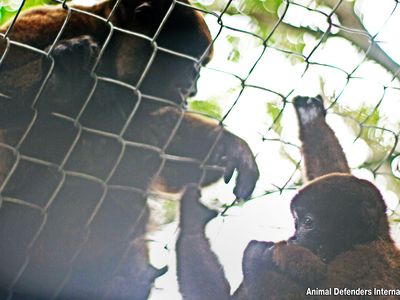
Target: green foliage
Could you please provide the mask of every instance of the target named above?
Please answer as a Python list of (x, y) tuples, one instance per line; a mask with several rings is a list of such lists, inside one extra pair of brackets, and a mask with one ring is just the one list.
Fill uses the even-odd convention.
[(195, 111), (195, 112), (199, 112), (204, 114), (215, 118), (220, 120), (222, 117), (222, 109), (217, 100), (213, 99), (206, 101), (194, 100), (189, 102), (189, 109)]
[(239, 48), (240, 42), (240, 38), (235, 36), (229, 35), (226, 37), (228, 42), (229, 42), (232, 47), (232, 48), (229, 54), (228, 59), (229, 61), (238, 62), (239, 62), (241, 56), (240, 53)]
[(379, 111), (373, 107), (369, 107), (363, 106), (357, 111), (353, 112), (353, 115), (357, 114), (356, 115), (356, 119), (361, 121), (364, 125), (373, 126), (378, 126), (381, 118), (380, 117)]
[(283, 1), (284, 0), (245, 0), (247, 1), (242, 1), (241, 9), (241, 13), (242, 12), (246, 14), (251, 14), (255, 12), (261, 12), (273, 14), (277, 16), (278, 14), (278, 10)]
[[(4, 24), (7, 21), (13, 17), (17, 12), (19, 8), (19, 4), (23, 2), (22, 1), (14, 0), (5, 0), (7, 1), (2, 1), (3, 6), (0, 6), (0, 25)], [(54, 4), (55, 2), (51, 0), (26, 0), (25, 2), (22, 10), (24, 10), (37, 6), (48, 4)]]
[(282, 109), (282, 108), (277, 105), (278, 104), (268, 102), (266, 106), (266, 109), (267, 113), (274, 121), (272, 125), (272, 129), (278, 134), (281, 135), (282, 131), (281, 117)]
[(163, 224), (168, 224), (172, 222), (176, 219), (177, 203), (177, 201), (169, 200), (170, 201), (165, 201), (162, 208), (163, 212)]
[(269, 12), (275, 14), (277, 14), (277, 12), (281, 4), (282, 4), (283, 0), (256, 0), (262, 3), (264, 9)]

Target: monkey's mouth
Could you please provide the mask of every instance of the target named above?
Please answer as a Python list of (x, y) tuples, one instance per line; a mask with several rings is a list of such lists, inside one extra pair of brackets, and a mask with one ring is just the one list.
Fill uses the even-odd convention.
[(197, 81), (199, 77), (199, 68), (197, 67), (192, 67), (194, 68), (190, 68), (190, 70), (188, 73), (187, 77), (176, 86), (179, 92), (186, 101), (186, 98), (195, 96), (197, 93)]
[(179, 84), (177, 87), (178, 90), (182, 97), (186, 98), (195, 96), (197, 93), (197, 86), (196, 81), (193, 77), (192, 79), (187, 81), (187, 82)]
[(188, 104), (187, 99), (196, 95), (197, 94), (197, 90), (196, 88), (192, 89), (182, 88), (178, 88), (178, 92), (181, 102), (182, 103), (186, 106)]
[(183, 88), (179, 89), (181, 95), (186, 98), (188, 97), (192, 97), (196, 95), (197, 93), (197, 89), (195, 84), (194, 83), (193, 87), (189, 88)]

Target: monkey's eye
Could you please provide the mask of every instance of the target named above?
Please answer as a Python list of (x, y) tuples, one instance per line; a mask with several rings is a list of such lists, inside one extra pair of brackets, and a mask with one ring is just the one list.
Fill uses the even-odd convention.
[(306, 216), (303, 220), (303, 222), (302, 222), (305, 227), (308, 228), (312, 228), (313, 226), (313, 220), (310, 216)]

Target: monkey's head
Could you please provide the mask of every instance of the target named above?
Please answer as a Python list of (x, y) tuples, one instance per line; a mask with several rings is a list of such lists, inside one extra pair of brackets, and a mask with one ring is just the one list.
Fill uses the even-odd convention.
[(352, 248), (356, 245), (371, 242), (378, 239), (390, 239), (388, 223), (386, 213), (386, 206), (378, 189), (370, 182), (345, 174), (334, 173), (314, 179), (294, 197), (291, 204), (291, 210), (295, 220), (295, 234), (288, 242), (306, 247), (325, 261), (330, 261), (337, 255)]
[(322, 98), (320, 95), (313, 97), (296, 96), (293, 100), (298, 119), (301, 125), (306, 125), (312, 123), (321, 119), (323, 120), (325, 119), (326, 111), (324, 107)]
[(119, 17), (119, 26), (134, 32), (146, 36), (145, 38), (137, 37), (135, 42), (125, 43), (119, 50), (119, 58), (117, 64), (117, 72), (124, 79), (128, 78), (130, 82), (135, 84), (144, 75), (140, 88), (142, 93), (180, 103), (188, 96), (192, 96), (197, 92), (196, 87), (200, 66), (208, 63), (212, 55), (212, 38), (204, 19), (200, 12), (191, 7), (188, 0), (175, 1), (169, 0), (124, 0), (120, 3), (118, 11), (124, 16)]

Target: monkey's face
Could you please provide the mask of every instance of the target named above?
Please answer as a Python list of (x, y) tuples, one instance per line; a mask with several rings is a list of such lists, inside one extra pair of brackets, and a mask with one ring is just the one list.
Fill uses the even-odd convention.
[[(338, 254), (344, 246), (344, 241), (343, 239), (344, 235), (342, 231), (344, 229), (341, 225), (336, 226), (335, 221), (339, 222), (342, 220), (336, 220), (325, 212), (316, 210), (311, 207), (298, 205), (292, 212), (295, 220), (295, 234), (289, 240), (290, 243), (302, 246), (310, 250), (315, 254), (321, 257), (321, 260), (328, 261)], [(337, 228), (337, 232), (333, 229), (330, 228)]]
[[(196, 87), (200, 66), (208, 63), (212, 55), (212, 39), (207, 26), (201, 14), (192, 8), (181, 3), (190, 4), (186, 0), (175, 3), (170, 0), (142, 0), (140, 1), (125, 1), (126, 5), (137, 5), (128, 9), (134, 13), (128, 17), (134, 21), (129, 21), (126, 26), (129, 30), (145, 35), (149, 39), (142, 39), (142, 43), (147, 45), (142, 47), (131, 45), (133, 58), (130, 63), (135, 65), (133, 72), (132, 71), (122, 77), (130, 76), (129, 81), (134, 82), (142, 81), (140, 89), (143, 94), (154, 96), (180, 103), (187, 97), (196, 94)], [(124, 65), (119, 69), (127, 69)], [(134, 60), (139, 57), (140, 62)], [(125, 55), (130, 51), (125, 51)]]
[(144, 83), (144, 88), (149, 88), (160, 97), (169, 97), (176, 102), (185, 101), (186, 97), (195, 95), (197, 91), (196, 83), (199, 76), (200, 65), (199, 62), (203, 65), (207, 64), (211, 58), (212, 51), (210, 46), (212, 42), (211, 36), (203, 17), (196, 11), (191, 8), (176, 4), (162, 27), (156, 42), (160, 50), (157, 54)]
[(352, 248), (356, 245), (370, 242), (379, 238), (388, 238), (388, 230), (384, 203), (378, 191), (371, 183), (356, 178), (350, 175), (340, 174), (325, 175), (312, 181), (295, 196), (291, 204), (292, 213), (295, 219), (295, 234), (288, 242), (306, 247), (325, 261), (329, 261), (339, 254)]

